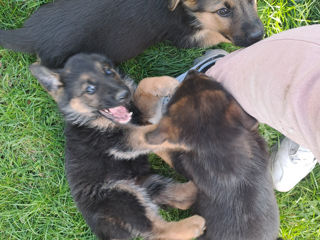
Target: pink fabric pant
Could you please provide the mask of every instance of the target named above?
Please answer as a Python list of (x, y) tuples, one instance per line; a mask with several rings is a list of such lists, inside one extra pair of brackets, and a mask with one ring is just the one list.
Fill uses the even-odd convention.
[(223, 84), (233, 95), (246, 111), (260, 122), (265, 123), (282, 133), (289, 138), (312, 151), (318, 160), (320, 160), (320, 42), (320, 25), (314, 25), (286, 31), (259, 42), (247, 48), (239, 50), (228, 55), (220, 60), (205, 73)]

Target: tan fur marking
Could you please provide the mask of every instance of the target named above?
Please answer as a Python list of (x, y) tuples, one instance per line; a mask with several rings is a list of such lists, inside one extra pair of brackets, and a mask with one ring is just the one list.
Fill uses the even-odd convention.
[(235, 101), (235, 100), (231, 102), (225, 114), (227, 120), (231, 125), (238, 124), (234, 122), (237, 121), (241, 123), (246, 129), (251, 131), (254, 130), (258, 130), (258, 127), (259, 125), (257, 121), (243, 110), (239, 104)]
[(199, 0), (169, 0), (169, 2), (168, 6), (169, 10), (174, 11), (180, 2), (182, 1), (184, 5), (192, 9), (193, 8), (196, 6), (197, 6), (197, 1)]
[(146, 213), (147, 218), (152, 222), (153, 227), (151, 237), (151, 239), (164, 240), (190, 240), (202, 234), (205, 226), (205, 220), (201, 217), (196, 215), (178, 222), (167, 222), (162, 219), (158, 214), (158, 210), (155, 204), (151, 203), (151, 199), (148, 199), (147, 195), (143, 190), (139, 190), (139, 187), (131, 184), (131, 182), (125, 181), (124, 184), (117, 184), (117, 188), (125, 191), (130, 193), (136, 197), (140, 203), (144, 206)]
[(165, 117), (160, 121), (160, 125), (162, 129), (162, 130), (166, 131), (168, 137), (168, 141), (173, 142), (178, 142), (179, 137), (180, 133), (180, 129), (173, 125), (170, 118), (166, 117)]
[(95, 61), (94, 63), (95, 67), (100, 73), (105, 74), (104, 68), (110, 68), (110, 70), (114, 72), (112, 68), (108, 65), (107, 66), (103, 66), (99, 61)]
[(168, 5), (168, 7), (170, 11), (174, 11), (178, 4), (179, 4), (180, 0), (169, 0)]
[(194, 41), (200, 41), (202, 47), (208, 47), (219, 44), (219, 43), (223, 42), (227, 43), (231, 43), (231, 41), (219, 33), (208, 30), (202, 30), (198, 32), (193, 36)]
[(254, 0), (254, 8), (256, 11), (257, 13), (257, 0)]
[(197, 6), (197, 4), (198, 0), (186, 0), (182, 2), (184, 3), (183, 4), (192, 9)]
[(170, 156), (167, 151), (155, 151), (154, 153), (157, 155), (165, 162), (171, 167), (173, 168), (173, 164), (171, 159)]
[(143, 114), (145, 123), (146, 122), (157, 115), (160, 110), (159, 108), (161, 98), (163, 97), (172, 95), (179, 84), (177, 80), (171, 77), (164, 76), (162, 77), (158, 77), (146, 78), (141, 81), (138, 86), (134, 94), (134, 100), (135, 104), (138, 108)]
[(153, 232), (154, 236), (153, 239), (162, 240), (190, 240), (199, 236), (202, 234), (205, 228), (205, 219), (197, 215), (194, 215), (194, 216), (184, 219), (178, 222), (166, 222), (162, 220), (158, 219), (153, 221)]
[[(117, 181), (114, 188), (124, 191), (128, 192), (136, 197), (139, 202), (144, 206), (146, 213), (147, 218), (152, 222), (152, 234), (145, 236), (149, 239), (162, 240), (190, 240), (197, 237), (203, 233), (205, 226), (205, 220), (201, 217), (196, 215), (183, 220), (178, 222), (167, 222), (162, 219), (158, 214), (158, 209), (157, 207), (143, 190), (133, 182), (126, 180)], [(114, 223), (118, 222), (122, 227), (132, 230), (130, 225), (125, 224), (120, 222), (113, 218), (106, 219)]]
[(79, 113), (84, 114), (88, 114), (90, 113), (90, 109), (87, 106), (87, 105), (82, 102), (81, 98), (75, 98), (71, 99), (71, 100), (69, 104), (72, 109)]
[(117, 125), (110, 120), (104, 117), (100, 117), (92, 121), (90, 121), (89, 126), (93, 128), (96, 128), (103, 131), (104, 130), (112, 128), (116, 126)]
[(173, 184), (167, 187), (155, 200), (156, 203), (161, 204), (165, 204), (173, 207), (176, 208), (184, 210), (189, 209), (195, 201), (197, 196), (197, 189), (193, 182), (190, 181), (186, 183), (179, 183)]
[[(137, 185), (133, 182), (129, 180), (122, 180), (118, 182), (117, 183), (115, 187), (119, 190), (125, 191), (135, 196), (139, 202), (139, 203), (143, 205), (146, 212), (146, 215), (148, 219), (152, 222), (156, 222), (163, 221), (159, 215), (158, 214), (158, 210), (157, 206), (153, 203), (144, 190)], [(121, 226), (131, 230), (135, 230), (133, 229), (129, 229), (132, 227), (129, 225), (125, 224)], [(148, 238), (150, 237), (149, 233), (146, 237)]]
[(147, 142), (146, 141), (145, 135), (150, 132), (154, 131), (157, 127), (159, 125), (147, 125), (149, 126), (135, 127), (132, 130), (128, 141), (130, 142), (133, 149), (138, 150), (147, 150), (155, 152), (155, 151), (176, 150), (184, 150), (188, 151), (189, 149), (186, 145), (180, 144), (171, 143), (167, 141), (164, 142), (158, 145), (152, 145)]
[[(145, 123), (149, 122), (150, 123), (156, 123), (159, 121), (157, 120), (151, 120), (154, 118), (159, 119), (161, 116), (162, 115), (161, 110), (161, 103), (159, 98), (154, 96), (141, 94), (140, 96), (140, 101), (135, 102), (140, 106), (138, 108), (141, 112), (143, 115), (143, 122)], [(141, 101), (143, 98), (145, 100)]]
[(233, 125), (234, 123), (234, 118), (238, 118), (237, 117), (239, 114), (239, 110), (235, 104), (230, 104), (230, 105), (227, 110), (225, 114), (226, 119), (230, 125)]
[(211, 100), (215, 100), (217, 102), (221, 102), (225, 104), (227, 104), (229, 101), (224, 91), (220, 90), (205, 90), (201, 92), (200, 97), (202, 100), (203, 98), (204, 105), (210, 107), (208, 108), (212, 108), (212, 104), (214, 104), (214, 103), (206, 101), (204, 101), (209, 99)]
[(151, 218), (158, 217), (157, 212), (158, 209), (157, 209), (156, 205), (155, 205), (151, 203), (151, 199), (148, 199), (146, 194), (143, 189), (140, 189), (140, 187), (129, 181), (124, 181), (124, 184), (117, 184), (117, 188), (125, 191), (130, 193), (136, 197), (140, 203), (144, 205), (146, 209), (147, 215)]
[[(196, 12), (194, 14), (201, 24), (203, 28), (203, 29), (197, 32), (193, 37), (195, 41), (198, 41), (202, 42), (203, 46), (206, 47), (210, 46), (215, 45), (221, 42), (232, 42), (224, 36), (226, 36), (231, 39), (231, 33), (229, 32), (230, 24), (230, 20), (226, 18), (222, 18), (217, 15), (217, 14), (206, 12)], [(223, 36), (221, 33), (222, 31), (224, 34)]]
[(59, 103), (61, 99), (62, 95), (63, 97), (64, 92), (64, 88), (60, 87), (59, 86), (58, 90), (57, 90), (53, 92), (52, 91), (48, 91), (48, 92), (57, 103)]
[(155, 77), (145, 78), (141, 80), (136, 90), (137, 94), (141, 93), (150, 94), (154, 96), (162, 97), (170, 95), (173, 93), (179, 84), (179, 82), (174, 78), (167, 76), (163, 76), (159, 77)]
[[(233, 8), (237, 6), (235, 5), (239, 5), (239, 2), (242, 1), (249, 1), (247, 0), (225, 0), (225, 3), (229, 4), (230, 8)], [(225, 4), (222, 2), (218, 3), (220, 4), (216, 4), (219, 5), (219, 8), (225, 7)]]
[(180, 110), (182, 108), (186, 105), (187, 105), (188, 97), (187, 96), (180, 99), (172, 105), (170, 106), (169, 111), (170, 115), (174, 115), (176, 111)]
[(79, 79), (84, 81), (88, 81), (86, 80), (91, 79), (90, 75), (86, 73), (82, 73), (84, 74), (81, 74)]
[[(122, 221), (121, 218), (109, 217), (110, 216), (106, 217), (105, 216), (105, 220), (112, 224), (114, 226), (119, 226), (124, 229), (127, 229), (128, 231), (133, 230), (129, 223)], [(114, 240), (118, 240), (116, 239), (111, 239)]]

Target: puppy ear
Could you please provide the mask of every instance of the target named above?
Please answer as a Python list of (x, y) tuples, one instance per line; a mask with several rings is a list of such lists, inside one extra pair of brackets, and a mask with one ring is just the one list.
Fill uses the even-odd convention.
[(169, 2), (168, 7), (170, 11), (174, 11), (180, 2), (182, 1), (184, 5), (191, 9), (195, 10), (195, 9), (197, 5), (197, 0), (169, 0)]
[(258, 128), (259, 124), (257, 120), (243, 110), (241, 106), (234, 100), (231, 104), (227, 112), (227, 118), (232, 119), (238, 119), (241, 123), (243, 127), (250, 131), (259, 129)]
[(169, 2), (168, 7), (170, 11), (174, 11), (179, 3), (181, 1), (179, 0), (169, 0)]
[(242, 109), (242, 114), (241, 121), (244, 127), (249, 130), (252, 131), (254, 130), (258, 130), (259, 124), (257, 120), (253, 117), (247, 113), (243, 110)]
[(35, 63), (30, 66), (30, 69), (32, 73), (38, 80), (45, 89), (52, 97), (56, 99), (58, 91), (59, 88), (63, 85), (60, 81), (60, 76), (58, 73), (51, 70), (43, 66), (38, 63)]

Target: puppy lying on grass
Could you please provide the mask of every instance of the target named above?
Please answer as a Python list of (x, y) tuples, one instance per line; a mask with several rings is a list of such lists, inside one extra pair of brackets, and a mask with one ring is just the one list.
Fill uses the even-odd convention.
[[(148, 79), (148, 89), (137, 89), (134, 98), (144, 106), (136, 106), (132, 100), (133, 86), (131, 81), (122, 79), (112, 66), (111, 62), (106, 58), (100, 55), (77, 54), (69, 59), (63, 69), (51, 70), (38, 64), (31, 65), (31, 70), (33, 74), (54, 99), (58, 105), (65, 118), (65, 135), (66, 139), (65, 156), (67, 177), (73, 198), (87, 223), (99, 239), (107, 240), (112, 239), (129, 239), (140, 236), (146, 239), (173, 240), (190, 240), (197, 237), (203, 233), (205, 222), (201, 216), (193, 216), (178, 222), (166, 222), (159, 216), (157, 204), (164, 204), (183, 209), (189, 208), (194, 202), (197, 190), (191, 182), (185, 183), (175, 183), (170, 179), (153, 174), (150, 169), (146, 153), (152, 150), (144, 145), (136, 145), (136, 141), (130, 137), (139, 133), (146, 127), (138, 128), (148, 119), (137, 108), (143, 108), (150, 114), (163, 96), (169, 95), (176, 86), (176, 80), (166, 77), (157, 79), (152, 83), (152, 79)], [(151, 108), (147, 109), (146, 100)]]
[(18, 51), (38, 54), (43, 65), (52, 68), (62, 67), (66, 60), (71, 56), (80, 52), (104, 54), (116, 63), (135, 57), (153, 44), (166, 40), (170, 41), (175, 45), (181, 47), (205, 47), (215, 45), (221, 42), (231, 42), (240, 46), (248, 46), (262, 39), (264, 33), (262, 24), (257, 14), (256, 1), (249, 0), (125, 0), (57, 0), (52, 3), (43, 5), (27, 20), (22, 28), (13, 30), (0, 30), (0, 46)]
[(269, 168), (270, 164), (264, 140), (258, 135), (258, 125), (255, 119), (248, 115), (228, 92), (217, 82), (203, 74), (191, 71), (170, 100), (166, 112), (158, 124), (151, 131), (146, 131), (144, 136), (140, 137), (141, 141), (155, 146), (174, 145), (184, 146), (179, 151), (172, 149), (164, 152), (163, 148), (157, 153), (180, 173), (194, 182), (198, 189), (197, 199), (193, 206), (193, 213), (198, 214), (206, 219), (206, 233), (198, 239), (213, 240), (277, 240), (279, 224), (279, 215)]

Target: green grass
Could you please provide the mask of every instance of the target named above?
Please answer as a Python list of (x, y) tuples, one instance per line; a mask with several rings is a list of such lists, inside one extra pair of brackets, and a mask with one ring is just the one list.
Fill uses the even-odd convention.
[[(0, 49), (0, 210), (0, 239), (50, 239), (70, 239), (86, 240), (95, 239), (78, 212), (70, 195), (64, 172), (64, 151), (63, 122), (54, 103), (31, 75), (28, 69), (28, 65), (35, 61), (35, 57), (28, 55)], [(320, 180), (320, 168), (319, 166), (293, 190), (288, 193), (277, 193), (277, 197), (281, 215), (281, 235), (286, 239), (320, 239), (320, 191), (319, 186)], [(121, 65), (123, 70), (138, 81), (143, 77), (161, 75), (170, 75), (175, 76), (187, 70), (195, 58), (203, 53), (205, 49), (177, 49), (167, 44), (158, 44), (136, 58)], [(320, 4), (318, 0), (293, 1), (271, 0), (260, 0), (258, 11), (265, 25), (267, 36), (295, 27), (311, 24), (320, 23)], [(12, 28), (20, 26), (27, 17), (41, 4), (48, 1), (32, 0), (0, 0), (0, 28)], [(261, 131), (270, 145), (278, 142), (281, 135), (274, 130), (266, 126), (260, 126)], [(154, 167), (158, 172), (168, 176), (176, 176), (173, 171), (158, 159), (151, 155), (151, 161)], [(161, 212), (167, 220), (175, 220), (187, 216), (188, 212), (172, 209)], [(218, 46), (231, 51), (237, 48), (229, 44), (222, 44)]]

